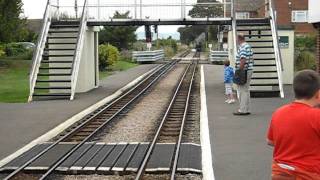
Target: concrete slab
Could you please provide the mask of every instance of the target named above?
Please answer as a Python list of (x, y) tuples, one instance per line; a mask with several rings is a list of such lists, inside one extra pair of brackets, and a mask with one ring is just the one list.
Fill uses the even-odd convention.
[(210, 132), (210, 138), (213, 156), (213, 169), (217, 180), (230, 180), (234, 179), (243, 180), (265, 180), (270, 179), (272, 155), (272, 148), (266, 144), (266, 134), (271, 116), (274, 110), (280, 106), (291, 101), (293, 98), (293, 94), (290, 86), (285, 87), (287, 96), (285, 99), (275, 98), (262, 98), (252, 99), (252, 115), (244, 117), (233, 116), (232, 112), (238, 108), (238, 104), (229, 105), (224, 102), (223, 66), (213, 65), (205, 65), (204, 67), (208, 112), (208, 116)]
[(0, 103), (0, 159), (2, 159), (19, 149), (38, 137), (42, 135), (76, 114), (80, 112), (89, 106), (110, 95), (122, 87), (158, 65), (152, 64), (150, 65), (141, 65), (123, 72), (119, 72), (113, 75), (112, 75), (101, 81), (101, 87), (86, 93), (77, 94), (74, 101), (70, 101), (66, 100), (44, 101), (28, 103), (20, 103), (14, 104)]

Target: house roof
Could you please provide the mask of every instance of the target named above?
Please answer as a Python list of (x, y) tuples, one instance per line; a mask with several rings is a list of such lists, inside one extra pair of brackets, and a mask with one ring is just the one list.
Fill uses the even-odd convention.
[(246, 12), (252, 11), (256, 11), (261, 7), (264, 5), (265, 1), (266, 0), (235, 0), (235, 3), (236, 11), (248, 11)]

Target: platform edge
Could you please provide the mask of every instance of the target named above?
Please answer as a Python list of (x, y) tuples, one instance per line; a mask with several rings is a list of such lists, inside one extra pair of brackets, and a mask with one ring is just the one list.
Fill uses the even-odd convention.
[(205, 81), (204, 72), (204, 68), (202, 64), (201, 66), (201, 70), (200, 95), (201, 102), (200, 115), (200, 136), (202, 155), (202, 166), (203, 180), (215, 180), (214, 172), (213, 168), (212, 159), (210, 137), (209, 133), (208, 120), (207, 105), (206, 98)]
[(135, 79), (109, 96), (101, 100), (82, 111), (76, 114), (64, 122), (60, 124), (48, 132), (35, 139), (26, 145), (4, 158), (0, 160), (0, 168), (19, 156), (23, 154), (25, 152), (29, 150), (38, 144), (44, 143), (45, 142), (51, 139), (59, 134), (69, 127), (73, 124), (85, 117), (87, 115), (93, 112), (100, 107), (105, 104), (120, 96), (123, 92), (129, 89), (135, 85), (145, 77), (152, 72), (158, 68), (160, 66), (156, 66), (150, 70)]

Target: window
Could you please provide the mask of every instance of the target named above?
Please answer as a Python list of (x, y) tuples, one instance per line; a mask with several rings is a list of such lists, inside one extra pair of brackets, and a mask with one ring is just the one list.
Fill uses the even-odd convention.
[(236, 12), (236, 18), (239, 19), (249, 19), (250, 17), (250, 13), (248, 12)]
[(292, 11), (292, 22), (308, 22), (308, 11), (304, 10), (305, 11)]

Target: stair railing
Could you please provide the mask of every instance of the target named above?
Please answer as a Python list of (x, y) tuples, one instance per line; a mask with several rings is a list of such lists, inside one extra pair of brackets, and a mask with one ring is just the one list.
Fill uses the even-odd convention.
[(270, 22), (272, 34), (274, 50), (275, 55), (275, 59), (277, 70), (278, 80), (280, 93), (280, 97), (283, 98), (284, 98), (283, 80), (282, 76), (283, 66), (281, 54), (278, 41), (278, 33), (277, 29), (276, 16), (275, 14), (273, 0), (269, 0), (269, 8)]
[(80, 28), (78, 34), (76, 48), (73, 59), (72, 69), (71, 84), (71, 93), (70, 100), (73, 100), (75, 94), (78, 76), (80, 66), (80, 62), (83, 48), (85, 35), (87, 24), (87, 17), (88, 11), (87, 4), (87, 0), (84, 1), (83, 9), (80, 21)]
[(234, 62), (236, 62), (237, 48), (237, 39), (236, 24), (236, 17), (235, 4), (235, 0), (231, 0), (231, 12), (232, 24), (232, 28), (233, 44), (233, 54)]
[(41, 31), (38, 37), (36, 49), (34, 51), (33, 56), (31, 69), (29, 79), (29, 85), (30, 91), (29, 95), (28, 102), (32, 101), (32, 99), (36, 82), (37, 78), (37, 76), (41, 62), (44, 50), (46, 43), (47, 38), (49, 29), (50, 27), (52, 15), (51, 6), (50, 0), (48, 0), (43, 18), (42, 27)]

